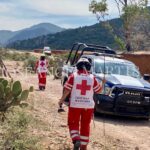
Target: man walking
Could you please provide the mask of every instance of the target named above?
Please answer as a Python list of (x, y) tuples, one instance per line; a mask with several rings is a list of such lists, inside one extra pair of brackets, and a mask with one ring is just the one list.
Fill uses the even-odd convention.
[(71, 94), (70, 98), (68, 116), (68, 123), (70, 134), (71, 137), (74, 145), (74, 150), (83, 150), (87, 150), (87, 146), (89, 142), (90, 128), (90, 123), (93, 116), (94, 104), (93, 96), (94, 92), (99, 94), (102, 88), (102, 85), (100, 85), (93, 75), (89, 73), (91, 66), (89, 60), (85, 58), (80, 58), (76, 65), (77, 69), (77, 72), (73, 73), (65, 84), (64, 87), (64, 93), (62, 97), (59, 102), (59, 105), (62, 105), (66, 97), (70, 94)]
[(39, 85), (39, 90), (45, 90), (46, 84), (47, 69), (48, 65), (48, 61), (46, 59), (44, 54), (42, 54), (40, 58), (41, 59), (37, 61), (35, 69), (38, 73)]

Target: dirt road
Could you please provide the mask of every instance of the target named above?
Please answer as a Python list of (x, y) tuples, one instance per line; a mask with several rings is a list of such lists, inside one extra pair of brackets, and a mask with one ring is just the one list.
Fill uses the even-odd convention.
[[(37, 79), (37, 75), (30, 75), (32, 74), (26, 76), (21, 74), (16, 74), (18, 75), (13, 75), (16, 79), (21, 80), (25, 87), (29, 87), (31, 85), (35, 86), (35, 91), (30, 95), (29, 100), (29, 106), (28, 111), (36, 120), (30, 128), (30, 133), (37, 136), (41, 138), (40, 142), (43, 148), (47, 150), (68, 150), (72, 148), (72, 146), (67, 126), (67, 107), (65, 107), (66, 112), (59, 114), (57, 113), (58, 105), (57, 106), (58, 101), (61, 96), (62, 92), (62, 88), (60, 80), (53, 80), (53, 77), (48, 77), (47, 82), (47, 87), (45, 91), (38, 91)], [(107, 116), (99, 116), (95, 118), (95, 123), (91, 122), (91, 141), (89, 145), (89, 150), (150, 150), (150, 121), (147, 121), (139, 119), (134, 119), (121, 117)]]

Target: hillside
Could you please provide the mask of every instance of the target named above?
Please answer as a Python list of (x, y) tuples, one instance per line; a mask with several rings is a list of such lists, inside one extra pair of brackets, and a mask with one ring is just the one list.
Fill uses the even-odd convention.
[(1, 30), (0, 33), (0, 45), (4, 46), (5, 45), (9, 43), (14, 42), (18, 40), (23, 40), (32, 38), (48, 34), (52, 34), (63, 31), (65, 29), (63, 28), (62, 28), (53, 24), (47, 23), (40, 23), (42, 24), (38, 24), (22, 30), (16, 31), (12, 32), (14, 31)]
[[(97, 24), (90, 26), (81, 27), (76, 29), (71, 29), (60, 32), (52, 35), (52, 34), (47, 35), (45, 36), (41, 36), (36, 38), (10, 43), (7, 47), (16, 49), (25, 50), (31, 50), (37, 48), (43, 48), (44, 45), (48, 45), (49, 46), (53, 49), (69, 49), (73, 43), (78, 42), (98, 44), (107, 45), (111, 47), (116, 47), (116, 45), (114, 45), (114, 39), (113, 37), (102, 24)], [(114, 19), (110, 21), (111, 26), (112, 25), (114, 30), (116, 34), (121, 35), (122, 26), (122, 22), (121, 19)]]
[(0, 46), (2, 46), (6, 44), (8, 40), (14, 36), (15, 36), (16, 32), (11, 31), (7, 30), (0, 30)]

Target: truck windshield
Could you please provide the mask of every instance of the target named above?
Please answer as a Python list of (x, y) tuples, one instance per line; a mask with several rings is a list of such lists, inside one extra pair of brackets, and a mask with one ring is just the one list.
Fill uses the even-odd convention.
[[(104, 62), (99, 61), (95, 61), (94, 64), (94, 69), (95, 73), (104, 73), (105, 71), (105, 74), (114, 74), (127, 76), (131, 76), (135, 78), (140, 78), (140, 74), (137, 68), (134, 64), (131, 64), (119, 62), (106, 62), (104, 66)], [(105, 70), (104, 68), (105, 65)]]
[(44, 51), (50, 51), (51, 50), (50, 47), (44, 47)]

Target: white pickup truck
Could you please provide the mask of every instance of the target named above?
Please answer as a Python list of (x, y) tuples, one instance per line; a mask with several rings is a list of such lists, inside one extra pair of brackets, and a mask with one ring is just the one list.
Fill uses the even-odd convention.
[(47, 46), (45, 46), (43, 50), (44, 53), (48, 55), (51, 55), (51, 48)]

